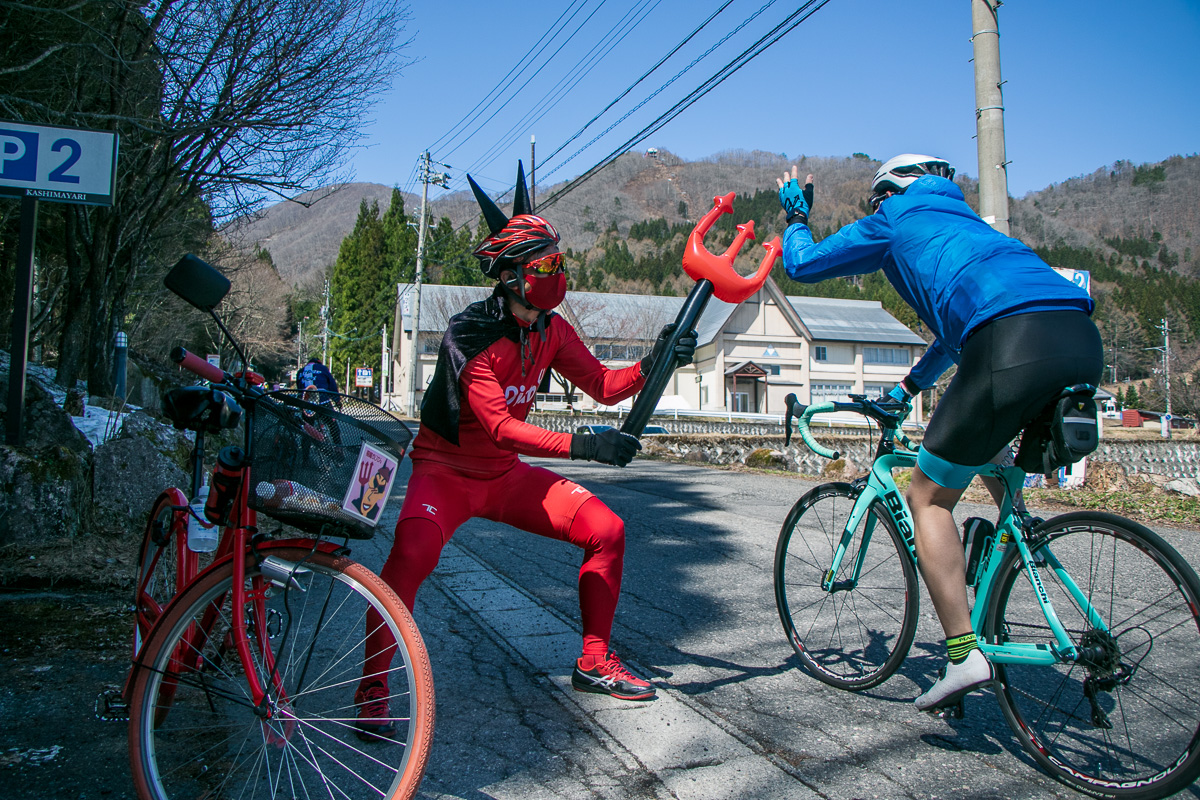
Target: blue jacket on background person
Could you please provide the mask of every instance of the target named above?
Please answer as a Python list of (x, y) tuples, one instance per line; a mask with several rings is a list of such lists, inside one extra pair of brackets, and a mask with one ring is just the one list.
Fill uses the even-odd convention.
[(958, 363), (960, 350), (970, 333), (986, 322), (1017, 313), (1046, 310), (1079, 309), (1091, 314), (1094, 303), (1085, 291), (1053, 271), (1026, 245), (993, 229), (968, 206), (959, 187), (949, 179), (926, 174), (909, 185), (904, 193), (887, 198), (874, 214), (849, 224), (815, 245), (807, 224), (789, 224), (783, 236), (783, 258), (787, 274), (794, 280), (807, 283), (882, 270), (890, 283), (937, 338), (909, 377), (922, 388), (928, 388), (953, 363)]
[(338, 384), (329, 369), (318, 359), (314, 357), (296, 373), (296, 388), (302, 391), (313, 385), (323, 393), (325, 392), (338, 393)]

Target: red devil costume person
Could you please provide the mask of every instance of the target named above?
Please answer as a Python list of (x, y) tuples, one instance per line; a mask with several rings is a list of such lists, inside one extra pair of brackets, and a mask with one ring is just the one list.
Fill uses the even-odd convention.
[[(521, 462), (517, 454), (589, 460), (624, 467), (641, 447), (636, 438), (613, 429), (597, 435), (554, 433), (525, 422), (539, 385), (552, 368), (598, 401), (611, 405), (639, 391), (658, 351), (666, 347), (671, 325), (663, 330), (649, 358), (624, 369), (608, 370), (590, 353), (566, 319), (552, 312), (565, 298), (566, 276), (556, 228), (530, 208), (523, 170), (519, 164), (512, 217), (508, 219), (470, 177), (470, 183), (491, 233), (474, 251), (485, 274), (498, 282), (492, 295), (453, 317), (443, 338), (434, 375), (421, 404), (421, 426), (412, 448), (413, 470), (389, 557), (380, 573), (411, 611), (419, 586), (436, 566), (443, 546), (461, 525), (474, 516), (505, 523), (519, 529), (572, 543), (584, 551), (578, 582), (583, 634), (582, 653), (572, 672), (573, 688), (631, 700), (651, 700), (656, 689), (629, 671), (609, 649), (609, 638), (620, 591), (625, 538), (622, 520), (583, 487), (548, 470)], [(367, 660), (356, 697), (358, 734), (364, 739), (395, 734), (388, 710), (386, 677), (395, 647), (387, 630), (368, 620)], [(677, 366), (691, 362), (696, 342), (694, 333), (673, 347)]]

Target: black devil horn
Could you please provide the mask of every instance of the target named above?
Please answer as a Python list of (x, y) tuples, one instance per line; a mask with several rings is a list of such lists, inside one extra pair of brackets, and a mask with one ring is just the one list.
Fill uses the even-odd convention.
[(533, 214), (534, 212), (530, 202), (528, 189), (523, 168), (523, 164), (519, 159), (514, 195), (513, 216), (524, 214)]
[(466, 176), (492, 235), (496, 233), (505, 227), (509, 219), (488, 195), (481, 188), (470, 175)]

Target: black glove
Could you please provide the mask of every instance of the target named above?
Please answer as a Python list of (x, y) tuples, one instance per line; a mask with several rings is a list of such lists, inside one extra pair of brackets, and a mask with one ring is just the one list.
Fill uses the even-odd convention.
[[(692, 330), (679, 338), (674, 347), (675, 359), (674, 369), (690, 364), (693, 360), (699, 332)], [(675, 323), (670, 323), (663, 327), (656, 341), (650, 354), (641, 360), (641, 369), (643, 376), (648, 376), (653, 365), (662, 351), (667, 345), (669, 339), (676, 327)]]
[(622, 467), (628, 464), (641, 449), (640, 441), (636, 437), (611, 428), (598, 434), (573, 434), (570, 449), (570, 457), (574, 460), (582, 460), (593, 461)]

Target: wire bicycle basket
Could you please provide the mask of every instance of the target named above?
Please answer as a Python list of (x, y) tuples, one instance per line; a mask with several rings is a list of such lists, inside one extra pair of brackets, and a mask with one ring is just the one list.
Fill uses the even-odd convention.
[(318, 536), (371, 539), (396, 477), (396, 472), (413, 435), (406, 425), (390, 413), (370, 403), (348, 395), (288, 389), (268, 393), (254, 405), (253, 459), (249, 506), (281, 522)]

